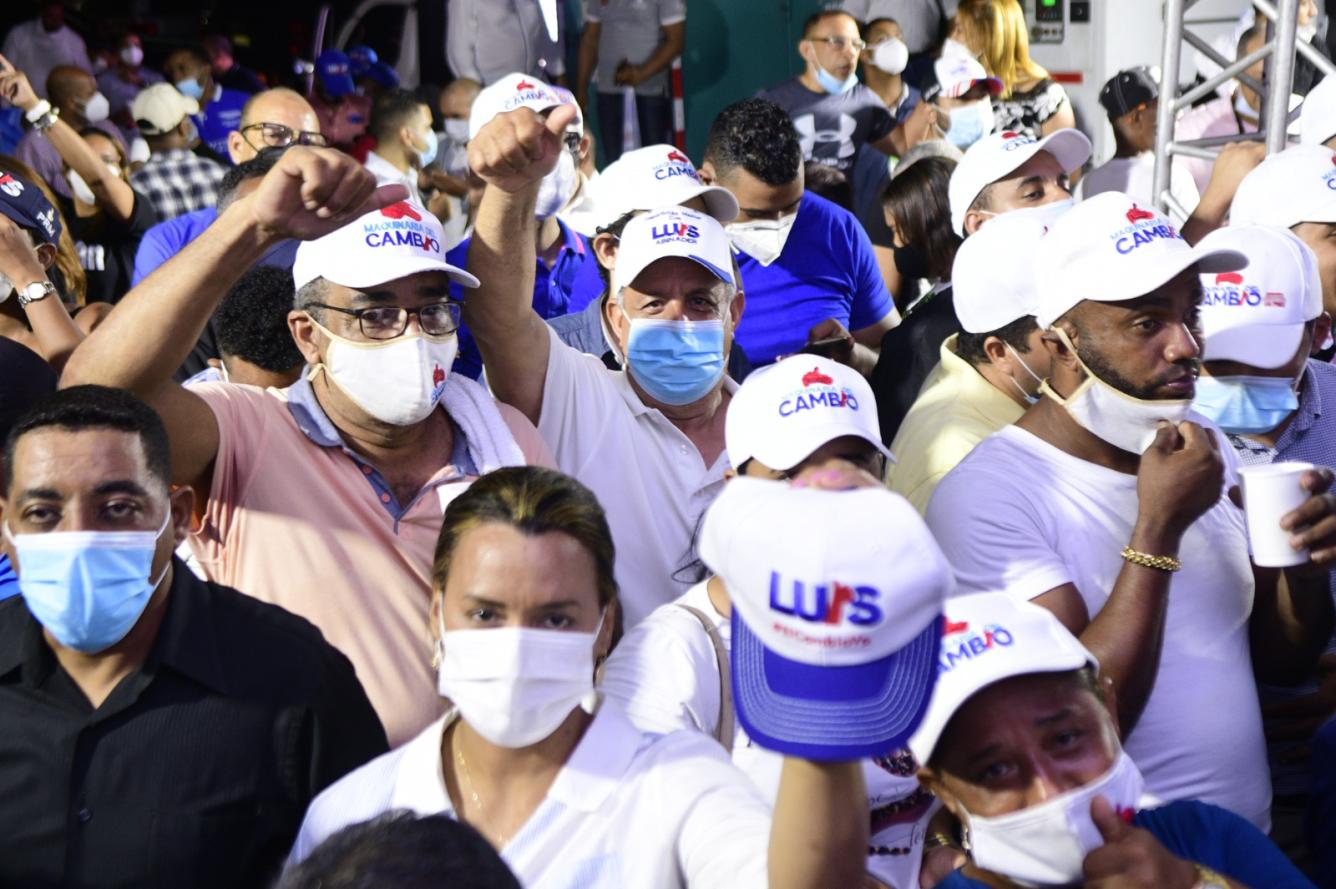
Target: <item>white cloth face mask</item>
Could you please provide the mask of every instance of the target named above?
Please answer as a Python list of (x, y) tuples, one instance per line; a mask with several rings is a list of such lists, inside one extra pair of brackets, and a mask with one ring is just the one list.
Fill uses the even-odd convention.
[(574, 158), (569, 150), (563, 149), (560, 153), (556, 167), (541, 180), (535, 208), (535, 215), (538, 219), (545, 220), (555, 216), (568, 201), (574, 193), (578, 180), (577, 170)]
[(1129, 756), (1122, 750), (1109, 770), (1092, 782), (1025, 809), (994, 817), (977, 816), (966, 813), (963, 819), (970, 856), (976, 867), (1003, 876), (1025, 887), (1054, 887), (1080, 884), (1083, 878), (1083, 862), (1090, 852), (1105, 843), (1090, 814), (1091, 805), (1097, 796), (1102, 796), (1118, 811), (1135, 810), (1144, 790), (1143, 777)]
[(396, 426), (411, 426), (427, 418), (439, 402), (458, 349), (457, 335), (434, 338), (419, 335), (403, 335), (387, 341), (359, 342), (337, 336), (312, 319), (315, 326), (331, 340), (323, 362), (315, 366), (312, 372), (323, 369), (328, 380), (368, 414), (386, 424)]
[(795, 211), (776, 220), (761, 220), (727, 224), (725, 228), (734, 246), (767, 267), (777, 260), (782, 253), (798, 213)]
[(446, 630), (440, 618), (438, 692), (454, 704), (463, 720), (484, 739), (497, 746), (514, 749), (532, 746), (552, 735), (578, 706), (592, 712), (594, 705), (594, 647), (602, 626), (603, 616), (594, 632), (506, 627), (479, 629)]
[(1052, 390), (1047, 381), (1041, 384), (1041, 392), (1052, 398), (1066, 410), (1073, 420), (1096, 436), (1120, 449), (1138, 455), (1144, 453), (1154, 440), (1160, 420), (1176, 425), (1182, 422), (1191, 406), (1193, 399), (1144, 400), (1130, 396), (1097, 377), (1083, 362), (1064, 330), (1053, 328), (1063, 343), (1071, 351), (1087, 378), (1065, 399)]

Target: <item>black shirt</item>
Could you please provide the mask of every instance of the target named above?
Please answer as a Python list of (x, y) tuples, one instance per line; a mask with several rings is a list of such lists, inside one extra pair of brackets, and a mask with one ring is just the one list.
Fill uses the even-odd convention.
[(949, 286), (939, 292), (925, 296), (907, 312), (901, 323), (884, 335), (878, 360), (869, 379), (877, 404), (883, 441), (889, 446), (927, 376), (939, 362), (941, 344), (952, 334), (960, 332), (960, 324), (954, 311), (952, 291)]
[(152, 204), (142, 195), (135, 191), (133, 208), (130, 218), (124, 221), (113, 220), (104, 212), (95, 217), (78, 217), (72, 202), (61, 200), (63, 212), (87, 277), (87, 302), (115, 303), (129, 291), (134, 268), (135, 256), (144, 233), (159, 221)]
[(199, 580), (177, 559), (166, 612), (145, 666), (122, 680), (96, 711), (58, 662), (20, 596), (0, 604), (0, 888), (45, 889), (49, 887), (152, 887), (156, 889), (242, 889), (268, 886), (284, 861), (309, 801), (324, 787), (387, 749), (386, 735), (348, 661), (302, 618), (219, 585)]

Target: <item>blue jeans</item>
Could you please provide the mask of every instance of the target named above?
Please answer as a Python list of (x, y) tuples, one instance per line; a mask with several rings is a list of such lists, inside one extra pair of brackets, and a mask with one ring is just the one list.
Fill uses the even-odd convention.
[[(597, 92), (597, 111), (599, 123), (599, 148), (603, 155), (605, 165), (617, 160), (622, 152), (624, 98), (622, 90), (613, 93)], [(656, 96), (636, 95), (637, 120), (642, 145), (648, 145), (672, 142), (671, 110), (671, 99), (666, 96)]]

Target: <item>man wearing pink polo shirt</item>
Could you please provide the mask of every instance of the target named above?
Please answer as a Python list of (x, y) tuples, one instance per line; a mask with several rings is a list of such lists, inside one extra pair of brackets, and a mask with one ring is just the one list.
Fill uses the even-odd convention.
[[(129, 389), (151, 403), (165, 419), (172, 442), (174, 483), (192, 485), (200, 502), (190, 543), (209, 577), (308, 618), (352, 660), (393, 745), (415, 734), (440, 713), (427, 634), (432, 555), (445, 504), (475, 477), (498, 466), (552, 462), (532, 425), (470, 380), (450, 375), (460, 308), (447, 294), (451, 280), (475, 288), (477, 279), (445, 262), (439, 221), (406, 201), (403, 186), (382, 186), (352, 159), (332, 150), (293, 146), (251, 194), (233, 204), (206, 232), (129, 293), (67, 365), (66, 385), (88, 381)], [(275, 242), (285, 237), (303, 239), (293, 268), (297, 294), (288, 325), (310, 371), (284, 391), (216, 382), (183, 390), (171, 378), (227, 288)]]

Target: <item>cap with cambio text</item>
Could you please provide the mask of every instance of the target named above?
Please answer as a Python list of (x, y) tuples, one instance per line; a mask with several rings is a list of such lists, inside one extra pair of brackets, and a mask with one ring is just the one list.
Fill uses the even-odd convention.
[(824, 357), (799, 353), (752, 373), (734, 394), (725, 418), (725, 442), (730, 464), (736, 469), (753, 458), (771, 469), (782, 471), (791, 469), (828, 442), (848, 435), (866, 440), (888, 459), (894, 459), (881, 440), (875, 398), (866, 378), (853, 369)]
[(0, 170), (0, 212), (18, 226), (35, 232), (45, 243), (58, 244), (62, 230), (59, 213), (36, 185), (22, 178)]
[(732, 479), (704, 515), (699, 550), (704, 563), (724, 581), (732, 603), (732, 681), (738, 718), (750, 737), (764, 748), (817, 761), (846, 761), (884, 754), (902, 747), (920, 723), (936, 678), (943, 602), (954, 586), (950, 568), (923, 521), (905, 499), (880, 486), (840, 491), (795, 488), (784, 482), (741, 477)]
[(562, 98), (556, 94), (550, 86), (537, 78), (518, 73), (513, 73), (503, 77), (479, 92), (471, 107), (469, 118), (469, 139), (475, 138), (485, 125), (498, 115), (521, 108), (529, 108), (537, 114), (564, 103)]
[(926, 714), (907, 744), (919, 763), (927, 764), (952, 717), (979, 691), (1002, 680), (1029, 674), (1077, 671), (1088, 666), (1098, 670), (1098, 661), (1049, 611), (1031, 603), (1018, 601), (1004, 593), (980, 593), (948, 599), (945, 608), (945, 625), (936, 666), (940, 673)]
[(660, 144), (628, 151), (602, 171), (594, 187), (602, 225), (611, 224), (627, 212), (659, 209), (682, 204), (698, 196), (704, 201), (707, 213), (722, 223), (732, 222), (738, 214), (738, 201), (727, 189), (702, 183), (695, 167), (684, 152), (672, 145)]
[(1008, 212), (991, 221), (962, 243), (956, 255), (952, 270), (953, 305), (963, 330), (975, 334), (991, 333), (1024, 317), (1036, 315), (1038, 308), (1038, 284), (1034, 262), (1034, 254), (1054, 217), (1046, 206)]
[(957, 235), (964, 237), (965, 215), (980, 193), (991, 184), (1006, 177), (1041, 151), (1046, 151), (1054, 157), (1063, 171), (1075, 170), (1087, 161), (1091, 153), (1091, 143), (1085, 135), (1074, 129), (1060, 129), (1039, 140), (1020, 133), (1006, 131), (985, 136), (969, 148), (952, 173), (948, 189), (952, 226)]
[(730, 285), (736, 284), (732, 273), (732, 256), (728, 237), (720, 223), (712, 217), (687, 208), (674, 207), (655, 211), (632, 219), (625, 227), (619, 241), (619, 248), (612, 273), (614, 288), (611, 293), (622, 287), (633, 285), (637, 277), (650, 265), (660, 259), (674, 257), (690, 259), (705, 268), (720, 280)]
[(1098, 96), (1099, 101), (1111, 120), (1115, 120), (1143, 105), (1158, 99), (1158, 72), (1146, 66), (1138, 66), (1120, 71), (1104, 84)]
[(156, 83), (145, 88), (137, 94), (131, 104), (131, 113), (141, 133), (148, 136), (165, 134), (176, 128), (186, 116), (199, 113), (199, 103), (194, 99), (183, 94), (170, 83)]
[(444, 272), (450, 279), (468, 287), (478, 287), (479, 281), (473, 275), (446, 262), (441, 224), (433, 215), (421, 207), (405, 200), (363, 215), (356, 220), (318, 239), (303, 242), (298, 246), (293, 266), (294, 286), (297, 290), (319, 277), (347, 287), (363, 288), (392, 281), (421, 272)]
[(567, 127), (567, 133), (574, 132), (583, 137), (584, 133), (584, 120), (583, 113), (573, 93), (568, 89), (559, 85), (551, 85), (549, 87), (562, 103), (573, 106), (576, 111), (575, 116), (572, 121)]
[(1142, 207), (1127, 194), (1111, 191), (1097, 194), (1077, 204), (1056, 220), (1036, 249), (1034, 274), (1039, 283), (1037, 323), (1044, 330), (1082, 301), (1117, 302), (1139, 298), (1153, 291), (1190, 268), (1200, 273), (1232, 272), (1247, 266), (1247, 258), (1237, 250), (1189, 246), (1172, 222), (1153, 209)]
[(1202, 240), (1200, 247), (1236, 249), (1249, 259), (1244, 270), (1202, 275), (1201, 327), (1204, 339), (1202, 359), (1206, 361), (1229, 360), (1264, 369), (1278, 368), (1292, 360), (1301, 342), (1306, 324), (1323, 312), (1321, 279), (1314, 251), (1288, 229), (1272, 226), (1230, 226), (1212, 232)]
[(1328, 75), (1309, 91), (1304, 100), (1299, 119), (1302, 145), (1321, 145), (1336, 136), (1336, 75)]
[(318, 56), (315, 63), (315, 72), (321, 87), (329, 96), (336, 98), (354, 93), (355, 85), (352, 72), (352, 63), (348, 55), (337, 49), (327, 49)]
[(1288, 228), (1304, 222), (1336, 223), (1336, 152), (1319, 144), (1297, 145), (1269, 156), (1245, 176), (1235, 193), (1230, 210), (1230, 225), (1275, 225)]

